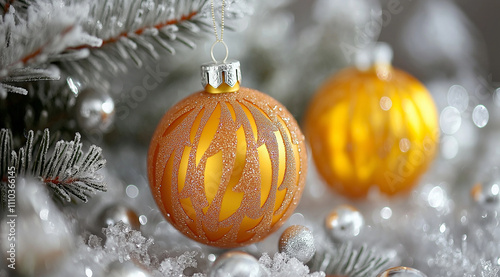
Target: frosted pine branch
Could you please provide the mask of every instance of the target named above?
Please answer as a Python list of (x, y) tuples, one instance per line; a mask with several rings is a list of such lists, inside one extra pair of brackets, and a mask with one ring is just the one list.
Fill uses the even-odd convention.
[(5, 14), (12, 8), (16, 9), (17, 10), (26, 10), (31, 4), (35, 2), (35, 0), (0, 0), (0, 14)]
[(38, 178), (60, 198), (68, 202), (76, 198), (86, 203), (91, 194), (95, 194), (98, 191), (106, 191), (106, 187), (97, 171), (105, 166), (106, 160), (102, 158), (100, 148), (94, 145), (90, 146), (89, 150), (85, 154), (82, 150), (82, 144), (80, 141), (80, 136), (77, 132), (73, 141), (58, 141), (52, 149), (50, 141), (49, 129), (45, 129), (41, 138), (36, 138), (34, 131), (29, 131), (25, 146), (21, 148), (17, 152), (12, 150), (12, 136), (9, 130), (5, 129), (0, 129), (0, 162), (2, 194), (2, 199), (4, 199), (7, 176), (7, 168), (14, 165), (16, 173), (20, 176), (33, 176)]
[(339, 248), (330, 249), (321, 253), (317, 253), (309, 263), (311, 270), (319, 271), (323, 271), (328, 275), (334, 275), (354, 277), (373, 277), (387, 265), (390, 260), (382, 255), (374, 253), (375, 251), (367, 249), (367, 246), (363, 246), (359, 249), (353, 249), (352, 242), (342, 243)]
[(137, 67), (141, 67), (148, 58), (156, 60), (164, 53), (175, 54), (178, 45), (185, 45), (191, 48), (196, 47), (192, 38), (200, 35), (202, 30), (210, 30), (210, 26), (206, 21), (205, 12), (207, 0), (175, 0), (167, 2), (156, 0), (117, 0), (99, 1), (95, 0), (91, 2), (89, 16), (90, 20), (85, 21), (82, 28), (92, 36), (103, 40), (101, 48), (88, 45), (83, 45), (69, 49), (67, 52), (89, 49), (89, 56), (82, 60), (63, 60), (61, 66), (72, 75), (81, 76), (83, 80), (88, 81), (89, 77), (98, 78), (103, 70), (116, 74), (127, 71), (128, 61), (132, 61)]
[(3, 81), (5, 78), (14, 74), (20, 75), (23, 71), (25, 75), (29, 76), (29, 69), (42, 67), (43, 68), (49, 57), (61, 53), (71, 47), (76, 47), (80, 45), (91, 45), (95, 47), (102, 45), (102, 41), (85, 33), (83, 29), (80, 25), (82, 18), (81, 14), (88, 10), (85, 5), (81, 4), (69, 6), (65, 5), (63, 1), (52, 1), (48, 4), (40, 0), (40, 3), (34, 4), (27, 9), (26, 14), (19, 14), (11, 7), (8, 13), (1, 18), (0, 27), (0, 50), (2, 54), (0, 60), (0, 77)]
[[(55, 63), (74, 76), (80, 76), (84, 82), (98, 77), (105, 71), (115, 74), (126, 71), (130, 59), (140, 68), (146, 58), (158, 59), (161, 52), (175, 54), (177, 45), (186, 45), (194, 49), (193, 37), (200, 36), (201, 30), (210, 30), (210, 25), (205, 22), (206, 14), (207, 0), (174, 0), (167, 2), (156, 0), (91, 0), (87, 2), (73, 1), (37, 1), (25, 8), (17, 11), (14, 4), (4, 0), (3, 7), (7, 12), (0, 20), (0, 84), (0, 90), (9, 92), (26, 93), (26, 91), (15, 87), (14, 82), (59, 78), (59, 72), (54, 69), (48, 70), (49, 63)], [(21, 1), (19, 5), (27, 6), (29, 1)]]
[[(38, 80), (51, 80), (60, 78), (58, 68), (51, 67), (48, 63), (51, 58), (60, 54), (69, 48), (84, 44), (84, 45), (101, 46), (102, 41), (85, 33), (80, 25), (83, 15), (88, 8), (83, 4), (65, 5), (65, 1), (39, 1), (18, 12), (13, 5), (9, 6), (8, 11), (0, 20), (0, 84), (0, 90), (9, 92), (26, 93), (26, 90), (16, 89), (15, 82), (20, 82)], [(15, 1), (14, 4), (28, 1)]]

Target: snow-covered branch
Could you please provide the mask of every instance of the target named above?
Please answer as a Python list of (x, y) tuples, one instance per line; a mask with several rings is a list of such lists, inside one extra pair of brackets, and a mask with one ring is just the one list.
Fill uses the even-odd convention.
[(167, 2), (156, 0), (111, 0), (107, 1), (91, 0), (87, 2), (58, 0), (60, 1), (39, 1), (18, 12), (10, 2), (2, 3), (7, 12), (0, 20), (0, 90), (26, 94), (27, 90), (16, 87), (15, 82), (49, 79), (59, 79), (59, 70), (49, 66), (55, 64), (70, 75), (78, 76), (87, 81), (93, 77), (97, 78), (107, 72), (114, 74), (127, 71), (128, 61), (131, 60), (140, 68), (146, 58), (159, 59), (162, 52), (175, 54), (177, 46), (183, 44), (195, 48), (192, 38), (199, 35), (202, 30), (210, 30), (210, 26), (204, 21), (207, 0), (194, 0), (186, 1), (176, 0)]
[(5, 201), (7, 183), (9, 168), (14, 167), (16, 174), (20, 177), (26, 177), (30, 176), (38, 178), (63, 200), (70, 202), (75, 197), (86, 203), (90, 195), (99, 191), (106, 191), (106, 186), (97, 171), (105, 166), (106, 160), (102, 158), (100, 148), (94, 145), (90, 146), (89, 150), (85, 154), (82, 150), (82, 144), (80, 141), (80, 136), (77, 132), (73, 141), (58, 141), (52, 150), (51, 148), (50, 135), (48, 129), (44, 130), (43, 135), (29, 131), (25, 146), (21, 148), (17, 152), (12, 150), (12, 136), (10, 130), (6, 129), (0, 129), (0, 167), (1, 179), (0, 187), (1, 199)]

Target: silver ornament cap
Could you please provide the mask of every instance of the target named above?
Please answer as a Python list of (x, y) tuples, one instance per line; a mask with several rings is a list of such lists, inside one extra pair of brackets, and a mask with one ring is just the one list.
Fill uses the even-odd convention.
[(215, 93), (234, 92), (239, 90), (239, 85), (241, 82), (241, 75), (240, 62), (235, 60), (226, 60), (228, 61), (220, 62), (216, 61), (203, 64), (201, 67), (201, 76), (202, 84), (206, 91), (211, 93)]

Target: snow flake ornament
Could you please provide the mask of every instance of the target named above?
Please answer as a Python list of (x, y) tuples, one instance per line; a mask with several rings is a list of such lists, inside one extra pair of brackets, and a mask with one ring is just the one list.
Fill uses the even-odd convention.
[[(151, 189), (157, 204), (168, 221), (185, 235), (201, 243), (218, 247), (238, 247), (260, 241), (280, 227), (292, 213), (299, 201), (305, 181), (307, 158), (304, 138), (293, 116), (277, 101), (261, 92), (240, 86), (241, 79), (240, 62), (227, 60), (228, 53), (226, 44), (222, 41), (223, 23), (222, 19), (221, 39), (217, 39), (211, 50), (213, 62), (201, 66), (204, 90), (187, 97), (168, 111), (160, 122), (152, 138), (148, 156), (148, 175)], [(214, 58), (213, 49), (218, 42), (226, 48), (226, 56), (221, 63)]]

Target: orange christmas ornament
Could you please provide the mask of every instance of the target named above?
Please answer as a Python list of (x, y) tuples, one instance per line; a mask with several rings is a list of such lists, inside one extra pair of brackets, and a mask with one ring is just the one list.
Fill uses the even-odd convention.
[(255, 90), (241, 87), (238, 91), (214, 94), (204, 91), (191, 95), (176, 105), (163, 117), (154, 134), (150, 146), (148, 158), (148, 171), (151, 189), (158, 205), (170, 223), (187, 236), (202, 243), (219, 247), (237, 247), (259, 241), (280, 227), (291, 214), (299, 201), (304, 183), (306, 168), (306, 154), (303, 137), (296, 122), (287, 110), (279, 103), (270, 97)]
[(355, 67), (344, 69), (322, 85), (310, 104), (305, 118), (305, 132), (309, 142), (317, 169), (328, 184), (342, 194), (351, 197), (364, 197), (372, 187), (376, 186), (384, 193), (390, 195), (409, 190), (425, 171), (433, 159), (439, 134), (437, 112), (432, 97), (424, 86), (412, 76), (403, 71), (393, 68), (389, 63), (379, 62), (364, 71)]
[(223, 62), (217, 62), (212, 54), (213, 62), (202, 66), (202, 83), (205, 90), (187, 97), (168, 111), (160, 122), (152, 138), (148, 155), (148, 176), (153, 196), (160, 209), (169, 222), (185, 235), (201, 243), (218, 247), (239, 247), (260, 241), (280, 227), (292, 213), (300, 199), (305, 181), (307, 158), (304, 137), (292, 115), (279, 103), (271, 97), (252, 89), (240, 87), (241, 75), (239, 61), (227, 61), (227, 47), (223, 41), (221, 31), (221, 39), (216, 39), (214, 46), (219, 43), (226, 47), (226, 57)]

